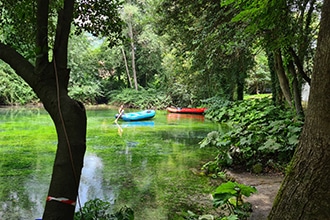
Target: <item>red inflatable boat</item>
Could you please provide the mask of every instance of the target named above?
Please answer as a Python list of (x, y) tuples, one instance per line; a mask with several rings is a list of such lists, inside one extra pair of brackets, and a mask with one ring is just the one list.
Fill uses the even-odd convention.
[(172, 107), (168, 107), (167, 110), (168, 112), (173, 113), (178, 113), (195, 114), (203, 114), (205, 112), (206, 108), (180, 108)]

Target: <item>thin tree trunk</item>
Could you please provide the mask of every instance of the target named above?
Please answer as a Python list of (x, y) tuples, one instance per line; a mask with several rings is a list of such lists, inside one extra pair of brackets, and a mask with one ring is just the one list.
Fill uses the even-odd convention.
[(321, 219), (330, 219), (330, 205), (329, 201), (330, 193), (329, 187), (330, 179), (330, 118), (329, 114), (330, 108), (330, 97), (328, 94), (330, 87), (330, 63), (328, 62), (330, 59), (330, 0), (324, 0), (317, 48), (315, 56), (315, 62), (311, 86), (309, 103), (306, 115), (305, 124), (301, 136), (300, 141), (280, 190), (275, 200), (274, 205), (268, 218), (270, 220), (287, 220), (298, 219), (302, 220)]
[(285, 73), (285, 71), (283, 65), (282, 56), (280, 50), (278, 50), (274, 53), (275, 59), (275, 65), (276, 71), (280, 85), (282, 92), (289, 106), (292, 106), (292, 99), (290, 89), (289, 82)]
[(289, 52), (291, 56), (292, 56), (296, 65), (298, 69), (298, 72), (301, 76), (308, 84), (309, 86), (311, 81), (310, 77), (308, 77), (303, 68), (303, 66), (299, 58), (291, 46), (289, 49)]
[(274, 106), (275, 105), (281, 105), (283, 101), (283, 97), (280, 86), (279, 85), (278, 78), (276, 74), (275, 65), (274, 53), (267, 50), (266, 52), (267, 56), (269, 71), (270, 69), (271, 81), (272, 98)]
[(299, 84), (296, 72), (294, 65), (292, 61), (289, 61), (288, 66), (288, 70), (292, 75), (293, 78), (292, 83), (293, 92), (294, 100), (294, 105), (296, 110), (296, 114), (300, 116), (303, 116), (304, 114), (302, 105), (301, 100), (301, 89), (299, 88)]
[(125, 65), (127, 76), (129, 83), (130, 88), (134, 87), (132, 85), (131, 77), (130, 77), (128, 65), (125, 52), (124, 49), (125, 48), (121, 48), (123, 56), (123, 57), (125, 64)]
[(136, 72), (135, 61), (135, 50), (133, 31), (131, 22), (128, 23), (129, 31), (129, 35), (131, 39), (131, 45), (132, 61), (132, 67), (134, 83), (135, 89), (138, 90), (137, 76)]
[(244, 82), (245, 78), (243, 73), (239, 73), (241, 74), (238, 74), (237, 81), (237, 100), (243, 100), (244, 96)]

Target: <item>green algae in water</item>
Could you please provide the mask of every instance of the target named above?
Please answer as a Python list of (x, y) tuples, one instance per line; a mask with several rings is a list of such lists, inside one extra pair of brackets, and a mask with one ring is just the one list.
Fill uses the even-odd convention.
[(56, 136), (55, 129), (51, 120), (44, 110), (36, 109), (16, 109), (0, 109), (0, 167), (1, 171), (0, 192), (0, 219), (33, 219), (42, 212), (49, 183), (52, 165), (56, 148)]
[[(179, 115), (174, 116), (168, 114), (164, 111), (157, 111), (155, 118), (148, 121), (133, 123), (119, 121), (123, 133), (118, 133), (118, 127), (114, 122), (116, 110), (88, 110), (87, 147), (85, 166), (83, 171), (80, 194), (83, 203), (90, 199), (100, 198), (111, 202), (115, 210), (126, 204), (134, 209), (136, 219), (170, 219), (173, 213), (186, 209), (187, 204), (192, 205), (191, 197), (195, 194), (207, 194), (213, 190), (208, 178), (196, 176), (190, 171), (191, 168), (198, 167), (204, 162), (213, 159), (214, 155), (210, 149), (200, 149), (198, 143), (208, 132), (218, 129), (218, 125), (211, 123), (200, 116), (183, 118)], [(0, 207), (10, 207), (0, 209), (0, 219), (33, 219), (41, 216), (50, 178), (57, 143), (55, 129), (51, 119), (45, 111), (24, 109), (25, 110), (16, 111), (0, 110), (0, 152), (1, 182)], [(9, 210), (18, 210), (15, 215), (9, 213)]]

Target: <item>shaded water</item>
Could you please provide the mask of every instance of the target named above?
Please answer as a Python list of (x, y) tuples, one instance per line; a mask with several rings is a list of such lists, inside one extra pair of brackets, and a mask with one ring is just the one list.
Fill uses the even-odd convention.
[[(80, 199), (82, 205), (89, 200), (97, 198), (111, 202), (115, 211), (124, 205), (133, 207), (136, 219), (171, 219), (172, 213), (190, 207), (184, 207), (192, 193), (208, 193), (211, 189), (206, 178), (194, 176), (190, 168), (197, 167), (214, 156), (209, 149), (200, 149), (198, 143), (208, 132), (218, 129), (218, 125), (206, 120), (201, 115), (188, 115), (168, 114), (164, 111), (157, 111), (155, 118), (149, 121), (133, 122), (119, 122), (120, 128), (114, 123), (114, 116), (117, 110), (88, 110), (87, 148), (79, 191)], [(54, 126), (50, 118), (43, 110), (35, 109), (20, 109), (14, 110), (0, 109), (0, 166), (1, 170), (0, 189), (0, 219), (34, 219), (41, 216), (47, 194), (57, 142)]]

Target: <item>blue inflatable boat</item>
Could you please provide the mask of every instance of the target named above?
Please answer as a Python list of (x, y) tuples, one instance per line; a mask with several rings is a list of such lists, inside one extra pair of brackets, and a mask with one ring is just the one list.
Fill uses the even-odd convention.
[[(121, 115), (120, 119), (124, 120), (125, 121), (135, 121), (146, 120), (150, 119), (154, 117), (156, 113), (155, 110), (145, 110), (143, 111), (137, 112), (125, 113)], [(116, 114), (116, 119), (118, 116), (118, 114)]]

